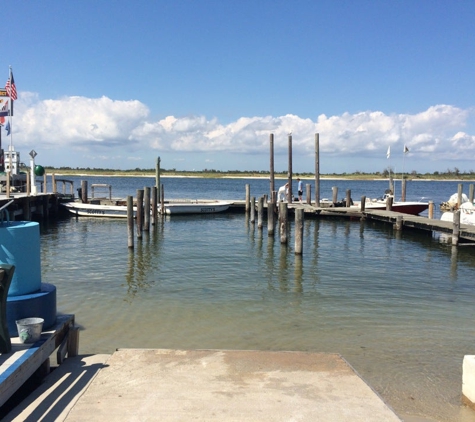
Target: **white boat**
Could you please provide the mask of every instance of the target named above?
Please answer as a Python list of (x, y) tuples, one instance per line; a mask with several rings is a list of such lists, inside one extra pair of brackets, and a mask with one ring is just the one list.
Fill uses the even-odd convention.
[[(227, 210), (232, 203), (228, 201), (212, 200), (179, 200), (175, 201), (168, 201), (164, 203), (165, 214), (205, 214), (222, 212)], [(60, 204), (65, 207), (73, 214), (79, 216), (118, 218), (127, 218), (127, 205), (121, 205), (96, 204), (77, 202), (67, 202)], [(134, 207), (134, 216), (136, 212), (136, 207)], [(158, 211), (160, 214), (160, 205)]]
[[(391, 210), (393, 211), (413, 215), (418, 215), (429, 208), (429, 202), (413, 201), (395, 201), (392, 203)], [(382, 198), (373, 199), (367, 198), (365, 204), (365, 210), (386, 210), (388, 198), (394, 197), (390, 194), (386, 192)], [(361, 207), (361, 201), (355, 201), (351, 207), (357, 207), (359, 210)]]
[[(225, 211), (231, 206), (232, 202), (219, 200), (185, 200), (181, 201), (177, 200), (177, 201), (164, 202), (165, 214), (202, 214), (217, 213)], [(160, 211), (160, 206), (159, 207), (159, 213)]]
[[(460, 209), (460, 223), (462, 224), (475, 225), (475, 208), (474, 204), (468, 201), (461, 204)], [(454, 215), (454, 211), (450, 211), (442, 213), (441, 220), (444, 221), (453, 222)]]
[[(121, 205), (112, 205), (96, 204), (77, 202), (66, 202), (61, 204), (62, 206), (67, 208), (69, 212), (70, 212), (78, 216), (98, 217), (119, 218), (127, 218), (127, 206)], [(136, 207), (134, 207), (134, 215), (136, 212)]]
[[(429, 205), (428, 202), (414, 201), (396, 201), (392, 203), (392, 211), (413, 215), (417, 215), (428, 209)], [(374, 199), (366, 198), (365, 205), (365, 210), (386, 210), (387, 202), (387, 198), (393, 197), (390, 193), (386, 192), (383, 197)], [(323, 207), (346, 207), (346, 199), (333, 204), (331, 200), (325, 198), (321, 200), (320, 205)], [(352, 201), (351, 199), (350, 208), (360, 211), (361, 207), (361, 201)]]

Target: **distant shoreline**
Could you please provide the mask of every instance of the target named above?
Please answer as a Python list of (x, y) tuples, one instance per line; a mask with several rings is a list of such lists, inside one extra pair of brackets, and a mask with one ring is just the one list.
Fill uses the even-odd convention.
[[(269, 179), (269, 175), (255, 176), (222, 175), (218, 176), (202, 175), (173, 175), (161, 174), (159, 178), (183, 178), (234, 179)], [(84, 173), (77, 172), (79, 173), (54, 173), (56, 177), (67, 178), (68, 176), (81, 177), (125, 177), (136, 178), (140, 177), (149, 178), (155, 178), (155, 175), (145, 174), (106, 174)], [(319, 180), (364, 181), (389, 181), (389, 178), (380, 178), (336, 177), (321, 176)], [(475, 180), (465, 179), (445, 179), (431, 178), (425, 179), (421, 178), (405, 179), (410, 182), (475, 182)], [(314, 180), (314, 177), (302, 176), (297, 176), (304, 180)], [(287, 177), (280, 176), (276, 176), (274, 180), (287, 180)], [(393, 178), (394, 181), (401, 181), (401, 178)], [(297, 179), (297, 177), (293, 177), (293, 181)]]

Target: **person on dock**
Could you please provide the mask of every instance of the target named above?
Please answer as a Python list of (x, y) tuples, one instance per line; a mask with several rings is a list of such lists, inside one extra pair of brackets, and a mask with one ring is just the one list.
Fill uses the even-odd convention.
[(278, 200), (284, 202), (282, 201), (287, 200), (288, 193), (289, 189), (288, 188), (289, 184), (287, 182), (286, 184), (280, 187), (278, 191)]
[(298, 184), (298, 194), (299, 202), (302, 203), (303, 191), (303, 184), (300, 178), (297, 178)]

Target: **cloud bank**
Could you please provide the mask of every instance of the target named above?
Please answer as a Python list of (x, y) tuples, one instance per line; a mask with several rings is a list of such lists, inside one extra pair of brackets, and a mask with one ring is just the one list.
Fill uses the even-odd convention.
[[(385, 114), (379, 111), (365, 111), (354, 114), (346, 113), (336, 116), (317, 115), (314, 120), (290, 114), (283, 116), (243, 117), (223, 125), (218, 119), (201, 116), (169, 116), (154, 120), (148, 107), (137, 100), (119, 101), (104, 97), (99, 98), (71, 97), (42, 100), (34, 93), (22, 92), (15, 104), (15, 115), (13, 119), (13, 143), (18, 151), (32, 148), (47, 155), (53, 161), (44, 164), (58, 166), (85, 166), (88, 159), (101, 157), (103, 167), (132, 168), (131, 160), (142, 161), (148, 167), (153, 167), (149, 157), (167, 153), (194, 154), (223, 154), (227, 156), (258, 155), (269, 156), (269, 134), (274, 133), (274, 148), (276, 154), (286, 154), (288, 147), (288, 133), (292, 131), (294, 155), (313, 157), (315, 145), (315, 133), (320, 133), (320, 154), (336, 157), (384, 158), (389, 145), (392, 152), (401, 155), (405, 144), (409, 148), (410, 154), (426, 160), (464, 160), (475, 155), (475, 136), (465, 131), (474, 112), (449, 105), (436, 105), (416, 114)], [(228, 168), (246, 170), (245, 164), (229, 163)], [(3, 130), (3, 148), (8, 141)]]

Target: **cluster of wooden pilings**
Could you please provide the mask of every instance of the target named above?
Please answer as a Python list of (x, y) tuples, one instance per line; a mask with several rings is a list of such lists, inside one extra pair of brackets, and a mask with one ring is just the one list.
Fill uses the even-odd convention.
[[(134, 248), (134, 226), (136, 226), (137, 232), (137, 238), (140, 239), (143, 237), (143, 232), (150, 232), (150, 225), (155, 225), (158, 221), (159, 210), (162, 216), (165, 212), (164, 188), (162, 184), (161, 189), (159, 189), (155, 186), (151, 187), (144, 187), (144, 189), (138, 189), (137, 191), (135, 205), (133, 196), (127, 196), (127, 215), (128, 237), (128, 248)], [(160, 207), (158, 207), (158, 198), (160, 198)], [(136, 207), (136, 211), (134, 214), (134, 205)], [(145, 210), (151, 210), (151, 212), (145, 212)]]
[[(289, 210), (287, 202), (280, 202), (277, 204), (275, 192), (273, 192), (270, 202), (265, 194), (257, 199), (257, 229), (262, 230), (264, 226), (263, 224), (265, 211), (267, 208), (267, 228), (268, 236), (274, 236), (276, 223), (276, 215), (278, 219), (279, 235), (281, 244), (288, 244), (289, 220)], [(303, 238), (304, 216), (304, 208), (298, 208), (294, 210), (295, 220), (295, 254), (303, 254)], [(250, 224), (256, 224), (256, 197), (249, 197), (250, 186), (246, 183), (246, 198), (250, 198), (246, 202), (245, 211), (249, 216)]]

